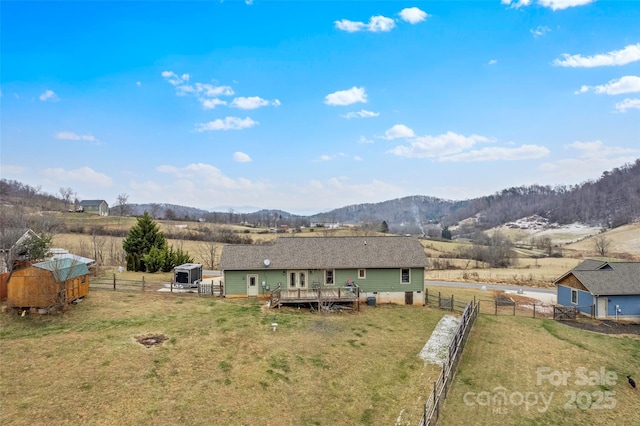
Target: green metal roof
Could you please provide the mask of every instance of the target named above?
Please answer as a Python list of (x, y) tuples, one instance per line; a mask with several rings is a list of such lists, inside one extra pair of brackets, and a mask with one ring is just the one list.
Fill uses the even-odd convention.
[(55, 280), (61, 282), (77, 277), (90, 274), (86, 264), (77, 261), (74, 259), (66, 258), (64, 259), (57, 259), (33, 264), (34, 267), (52, 272)]

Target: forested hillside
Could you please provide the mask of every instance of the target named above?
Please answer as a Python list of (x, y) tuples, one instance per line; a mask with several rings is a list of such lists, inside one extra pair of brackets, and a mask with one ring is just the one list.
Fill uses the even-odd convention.
[(524, 217), (536, 214), (560, 224), (579, 222), (592, 225), (616, 227), (640, 218), (640, 159), (636, 162), (604, 173), (600, 179), (572, 186), (533, 186), (509, 188), (493, 195), (471, 200), (467, 206), (458, 210), (442, 219), (443, 225), (451, 225), (470, 217), (477, 217), (479, 226), (488, 228)]
[[(262, 210), (252, 213), (238, 213), (231, 210), (224, 212), (209, 212), (205, 210), (169, 204), (129, 204), (112, 208), (112, 214), (140, 215), (146, 210), (152, 217), (173, 220), (203, 220), (216, 223), (245, 223), (258, 226), (275, 227), (285, 225), (296, 227), (314, 222), (369, 224), (378, 225), (384, 221), (392, 232), (424, 233), (428, 226), (452, 226), (465, 219), (474, 218), (475, 229), (486, 229), (532, 215), (538, 215), (560, 224), (579, 222), (590, 225), (609, 227), (616, 227), (640, 219), (640, 158), (633, 163), (606, 172), (597, 180), (570, 186), (546, 186), (536, 185), (508, 188), (494, 194), (469, 200), (454, 201), (418, 195), (376, 203), (356, 204), (309, 216), (298, 216), (279, 210)], [(68, 195), (66, 199), (41, 192), (39, 187), (34, 188), (16, 181), (1, 179), (0, 184), (0, 194), (5, 205), (27, 206), (41, 210), (59, 210), (71, 208), (76, 200), (71, 197), (71, 188), (60, 188), (61, 195)]]

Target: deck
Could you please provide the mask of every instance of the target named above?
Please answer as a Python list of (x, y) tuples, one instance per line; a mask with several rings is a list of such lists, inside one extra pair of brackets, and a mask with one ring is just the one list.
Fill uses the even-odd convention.
[(270, 306), (273, 308), (288, 304), (303, 304), (307, 303), (311, 305), (321, 303), (347, 303), (354, 304), (357, 308), (359, 304), (359, 288), (356, 284), (349, 286), (331, 288), (287, 289), (283, 289), (279, 286), (270, 293)]

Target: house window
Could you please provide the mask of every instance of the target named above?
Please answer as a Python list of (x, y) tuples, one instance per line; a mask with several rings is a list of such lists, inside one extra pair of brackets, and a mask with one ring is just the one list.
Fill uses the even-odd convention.
[(325, 270), (325, 285), (333, 285), (334, 283), (334, 270)]
[(361, 279), (365, 279), (366, 277), (366, 269), (359, 269), (358, 272), (358, 278)]
[(411, 281), (410, 273), (410, 269), (406, 268), (402, 268), (404, 269), (401, 269), (401, 283), (406, 284), (410, 283)]
[(83, 285), (86, 281), (86, 277), (84, 274), (81, 278), (81, 282)]
[(571, 293), (571, 303), (573, 304), (577, 304), (578, 302), (578, 294), (577, 290), (573, 290), (572, 288)]

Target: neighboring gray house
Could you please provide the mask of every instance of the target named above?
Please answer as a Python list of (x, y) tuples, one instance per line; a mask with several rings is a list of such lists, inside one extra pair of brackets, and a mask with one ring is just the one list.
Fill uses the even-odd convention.
[(79, 205), (83, 212), (87, 213), (98, 214), (101, 216), (108, 216), (109, 212), (109, 207), (107, 202), (103, 200), (84, 200), (80, 201)]
[(424, 272), (428, 259), (419, 241), (408, 237), (384, 236), (362, 237), (280, 237), (271, 245), (228, 245), (223, 247), (220, 264), (224, 274), (225, 297), (268, 297), (273, 289), (282, 289), (282, 298), (312, 299), (319, 289), (323, 294), (329, 294), (334, 288), (336, 295), (344, 294), (344, 290), (339, 293), (338, 288), (357, 287), (360, 300), (366, 300), (373, 296), (378, 303), (423, 304)]
[(588, 259), (584, 261), (555, 281), (558, 304), (565, 306), (575, 306), (582, 312), (589, 314), (594, 310), (596, 317), (602, 319), (611, 319), (640, 320), (640, 262), (608, 262)]
[(8, 228), (0, 230), (0, 273), (10, 272), (13, 268), (13, 263), (17, 261), (26, 260), (26, 250), (24, 247), (24, 243), (30, 238), (40, 238), (34, 231), (28, 228)]

